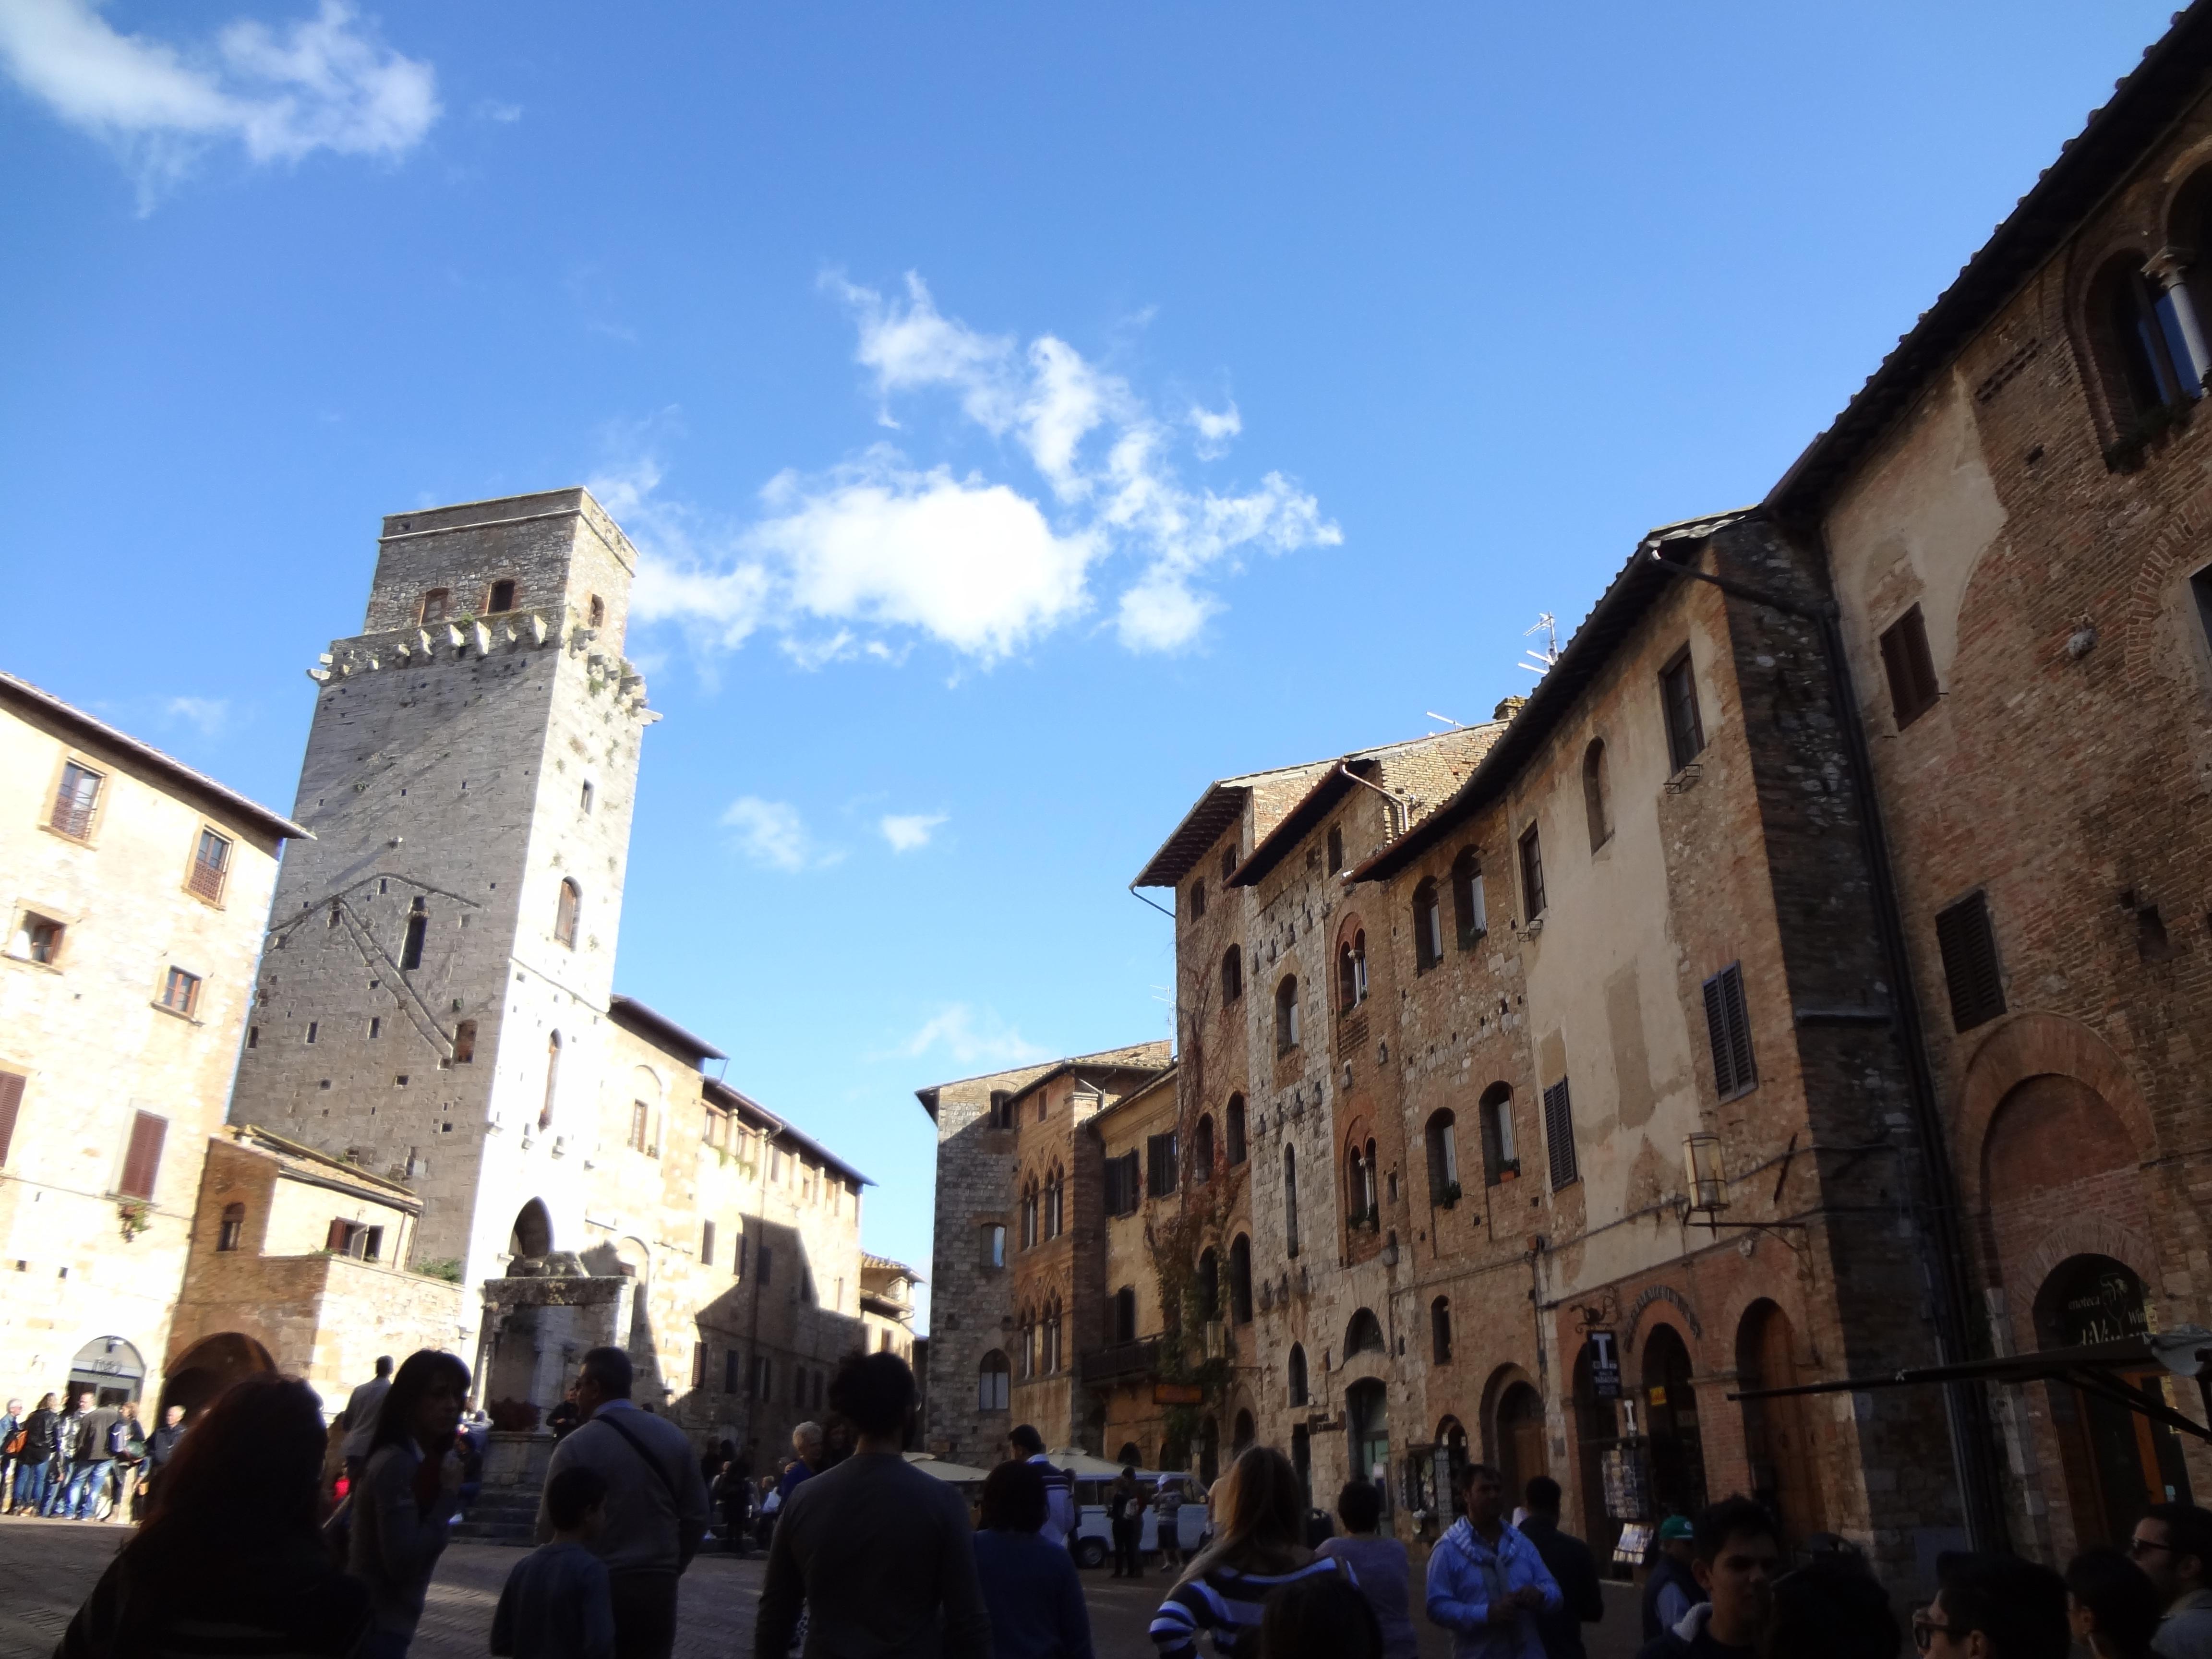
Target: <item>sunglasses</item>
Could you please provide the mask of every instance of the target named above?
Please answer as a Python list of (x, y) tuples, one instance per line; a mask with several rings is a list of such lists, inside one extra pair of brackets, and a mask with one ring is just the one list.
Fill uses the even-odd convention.
[(1955, 1640), (1971, 1633), (1971, 1627), (1938, 1622), (1929, 1616), (1929, 1609), (1924, 1608), (1915, 1612), (1911, 1620), (1911, 1633), (1915, 1647), (1922, 1655), (1930, 1651), (1934, 1637), (1939, 1632)]
[(2173, 1546), (2138, 1537), (2130, 1537), (2126, 1546), (2126, 1552), (2131, 1559), (2139, 1559), (2147, 1553), (2156, 1551), (2172, 1553)]

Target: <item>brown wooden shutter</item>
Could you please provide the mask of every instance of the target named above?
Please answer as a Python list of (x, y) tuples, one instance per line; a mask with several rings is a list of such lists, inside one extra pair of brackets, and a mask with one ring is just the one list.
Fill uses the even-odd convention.
[(23, 1076), (9, 1073), (0, 1073), (0, 1165), (4, 1165), (9, 1156), (26, 1081)]
[(1543, 1091), (1544, 1114), (1551, 1184), (1556, 1189), (1572, 1183), (1579, 1178), (1568, 1082), (1564, 1079)]
[(1955, 1030), (1963, 1032), (2003, 1014), (2006, 1006), (1993, 929), (1984, 893), (1976, 892), (1938, 914), (1935, 921)]
[(136, 1113), (118, 1191), (122, 1196), (151, 1200), (154, 1193), (167, 1127), (166, 1119), (143, 1111)]
[(1923, 614), (1916, 605), (1881, 635), (1880, 642), (1882, 659), (1891, 694), (1894, 721), (1900, 731), (1935, 705), (1940, 696)]
[(1725, 1100), (1753, 1087), (1756, 1079), (1740, 963), (1733, 964), (1704, 983), (1703, 991), (1717, 1095)]
[(344, 1253), (348, 1249), (349, 1225), (344, 1219), (333, 1219), (327, 1229), (325, 1249), (334, 1253)]

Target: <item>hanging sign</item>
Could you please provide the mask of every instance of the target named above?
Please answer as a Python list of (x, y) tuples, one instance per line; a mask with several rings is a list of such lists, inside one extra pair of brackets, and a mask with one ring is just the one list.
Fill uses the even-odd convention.
[(1153, 1403), (1165, 1405), (1198, 1405), (1203, 1403), (1205, 1397), (1202, 1385), (1164, 1382), (1154, 1382), (1152, 1393)]
[(1595, 1398), (1601, 1400), (1617, 1400), (1621, 1395), (1621, 1376), (1615, 1333), (1608, 1329), (1593, 1329), (1587, 1334), (1585, 1347)]

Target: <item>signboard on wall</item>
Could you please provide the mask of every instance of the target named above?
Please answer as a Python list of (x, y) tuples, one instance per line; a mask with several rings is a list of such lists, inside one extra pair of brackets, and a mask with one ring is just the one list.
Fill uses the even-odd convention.
[(1594, 1395), (1598, 1400), (1616, 1400), (1621, 1395), (1621, 1376), (1615, 1333), (1608, 1329), (1593, 1329), (1587, 1334), (1585, 1344)]
[(1205, 1395), (1203, 1388), (1196, 1384), (1166, 1382), (1154, 1382), (1152, 1392), (1153, 1403), (1163, 1405), (1199, 1405), (1204, 1402)]

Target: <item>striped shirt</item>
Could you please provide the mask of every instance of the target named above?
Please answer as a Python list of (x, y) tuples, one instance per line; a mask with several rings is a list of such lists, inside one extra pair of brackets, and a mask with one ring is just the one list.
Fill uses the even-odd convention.
[(1227, 1659), (1247, 1651), (1261, 1622), (1268, 1595), (1279, 1587), (1311, 1577), (1340, 1574), (1348, 1582), (1358, 1582), (1348, 1563), (1319, 1557), (1308, 1565), (1287, 1573), (1267, 1576), (1246, 1574), (1223, 1565), (1177, 1586), (1159, 1607), (1149, 1631), (1162, 1659), (1189, 1659), (1197, 1653), (1200, 1631), (1212, 1631), (1215, 1652)]

